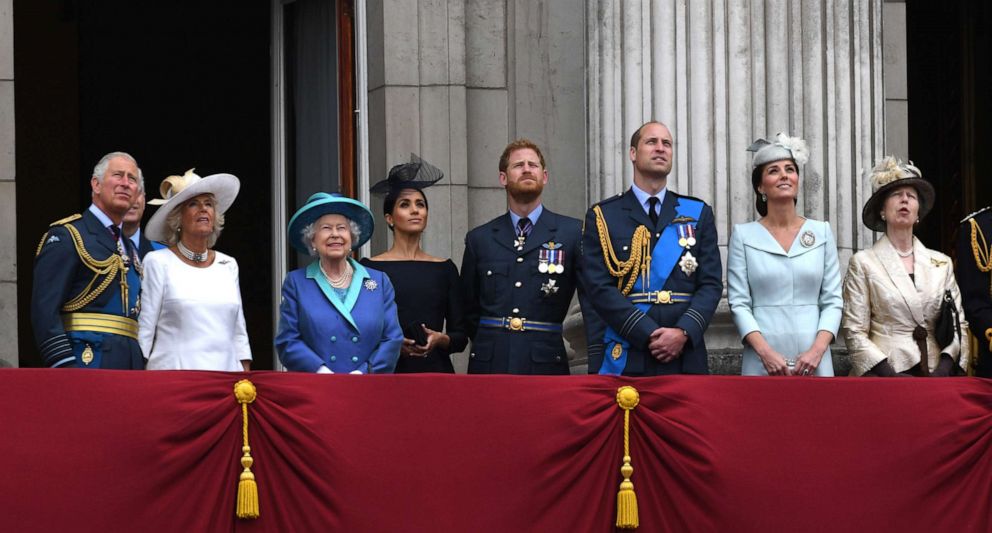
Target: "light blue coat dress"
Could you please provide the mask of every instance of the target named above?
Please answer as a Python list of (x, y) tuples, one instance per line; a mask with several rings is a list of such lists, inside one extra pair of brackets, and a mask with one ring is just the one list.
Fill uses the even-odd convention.
[[(806, 219), (787, 253), (767, 229), (757, 221), (735, 226), (732, 233), (728, 261), (728, 299), (737, 329), (742, 339), (751, 332), (759, 331), (771, 347), (786, 358), (794, 358), (811, 347), (818, 332), (827, 331), (836, 337), (842, 316), (843, 306), (837, 249), (829, 223)], [(742, 365), (742, 375), (768, 375), (755, 351), (745, 342)], [(831, 353), (828, 347), (816, 371), (817, 376), (834, 376)]]
[(403, 334), (398, 322), (393, 287), (385, 273), (367, 268), (349, 258), (354, 270), (352, 282), (343, 300), (339, 298), (321, 273), (318, 262), (289, 273), (283, 284), (279, 326), (275, 344), (281, 362), (290, 371), (316, 372), (322, 365), (336, 373), (392, 373), (399, 357)]

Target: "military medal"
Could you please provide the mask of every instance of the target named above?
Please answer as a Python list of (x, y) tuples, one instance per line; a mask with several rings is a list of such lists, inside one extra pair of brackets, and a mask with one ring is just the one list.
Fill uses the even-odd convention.
[(553, 294), (556, 294), (559, 288), (556, 284), (556, 280), (550, 278), (547, 282), (541, 285), (541, 290), (545, 296), (549, 296)]
[(616, 343), (611, 351), (611, 356), (614, 360), (618, 360), (621, 357), (623, 349), (621, 345)]
[(679, 236), (678, 243), (680, 247), (686, 248), (690, 248), (696, 244), (696, 240), (694, 236), (694, 227), (688, 224), (678, 224), (677, 229)]
[(814, 233), (810, 230), (806, 230), (800, 237), (800, 243), (804, 248), (809, 248), (815, 244), (815, 237)]
[(542, 244), (538, 268), (541, 273), (560, 274), (564, 273), (565, 269), (564, 264), (564, 252), (562, 243), (557, 243), (553, 241)]
[(687, 250), (682, 257), (678, 264), (683, 272), (688, 276), (692, 275), (698, 267), (698, 263), (695, 257)]
[(93, 361), (94, 357), (94, 353), (90, 345), (88, 343), (83, 350), (81, 354), (81, 359), (84, 364), (89, 365)]

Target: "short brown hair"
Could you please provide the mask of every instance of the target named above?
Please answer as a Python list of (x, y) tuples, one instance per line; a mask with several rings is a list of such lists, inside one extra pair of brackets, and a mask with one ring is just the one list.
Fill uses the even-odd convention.
[(504, 173), (507, 169), (509, 164), (509, 158), (511, 153), (517, 150), (524, 149), (531, 149), (538, 155), (540, 162), (542, 168), (546, 169), (545, 159), (541, 151), (537, 145), (528, 139), (522, 138), (513, 141), (506, 146), (499, 160), (499, 171)]
[(657, 124), (662, 126), (668, 129), (667, 125), (659, 121), (651, 120), (641, 125), (633, 134), (630, 141), (630, 148), (636, 148), (640, 140), (642, 131), (644, 127), (650, 124)]

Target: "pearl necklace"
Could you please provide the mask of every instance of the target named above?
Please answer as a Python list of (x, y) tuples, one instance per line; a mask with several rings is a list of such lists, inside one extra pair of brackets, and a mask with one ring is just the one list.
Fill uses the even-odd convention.
[(914, 249), (911, 248), (911, 249), (905, 252), (904, 252), (893, 246), (899, 257), (906, 258), (910, 257), (914, 255)]
[(209, 249), (206, 251), (201, 253), (192, 251), (183, 245), (182, 241), (177, 241), (177, 247), (180, 252), (184, 257), (193, 262), (200, 263), (206, 262), (208, 258), (209, 254)]
[(321, 272), (331, 285), (332, 287), (339, 288), (344, 288), (349, 286), (352, 278), (353, 270), (350, 264), (346, 261), (344, 271), (338, 278), (332, 278), (325, 270), (322, 263), (318, 262), (319, 266)]

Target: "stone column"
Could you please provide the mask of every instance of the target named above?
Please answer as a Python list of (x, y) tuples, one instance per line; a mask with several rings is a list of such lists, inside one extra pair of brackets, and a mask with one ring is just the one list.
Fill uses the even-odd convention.
[[(467, 162), (466, 157), (465, 4), (463, 0), (387, 0), (368, 2), (369, 132), (370, 183), (384, 179), (390, 167), (409, 160), (410, 153), (415, 153), (445, 171), (445, 180), (426, 191), (432, 214), (423, 245), (427, 252), (437, 256), (460, 259), (466, 219)], [(377, 230), (372, 243), (373, 254), (388, 248), (391, 236), (381, 215), (381, 197), (373, 197), (371, 207), (376, 217)]]
[(18, 367), (18, 352), (16, 250), (15, 156), (13, 30), (13, 9), (12, 0), (0, 0), (0, 244), (0, 319), (0, 367)]
[[(860, 209), (870, 192), (861, 172), (883, 153), (884, 121), (881, 0), (704, 0), (688, 2), (618, 2), (610, 0), (587, 0), (588, 37), (589, 179), (587, 184), (591, 202), (618, 193), (630, 185), (633, 173), (627, 157), (628, 138), (637, 126), (651, 118), (668, 123), (675, 138), (676, 154), (670, 189), (702, 198), (714, 207), (721, 251), (724, 259), (732, 225), (756, 219), (750, 182), (750, 155), (745, 150), (754, 138), (784, 132), (807, 139), (812, 158), (801, 170), (800, 214), (830, 222), (837, 239), (842, 269), (853, 252), (871, 243), (873, 237), (860, 223)], [(706, 337), (712, 352), (740, 353), (740, 345), (724, 299)]]

